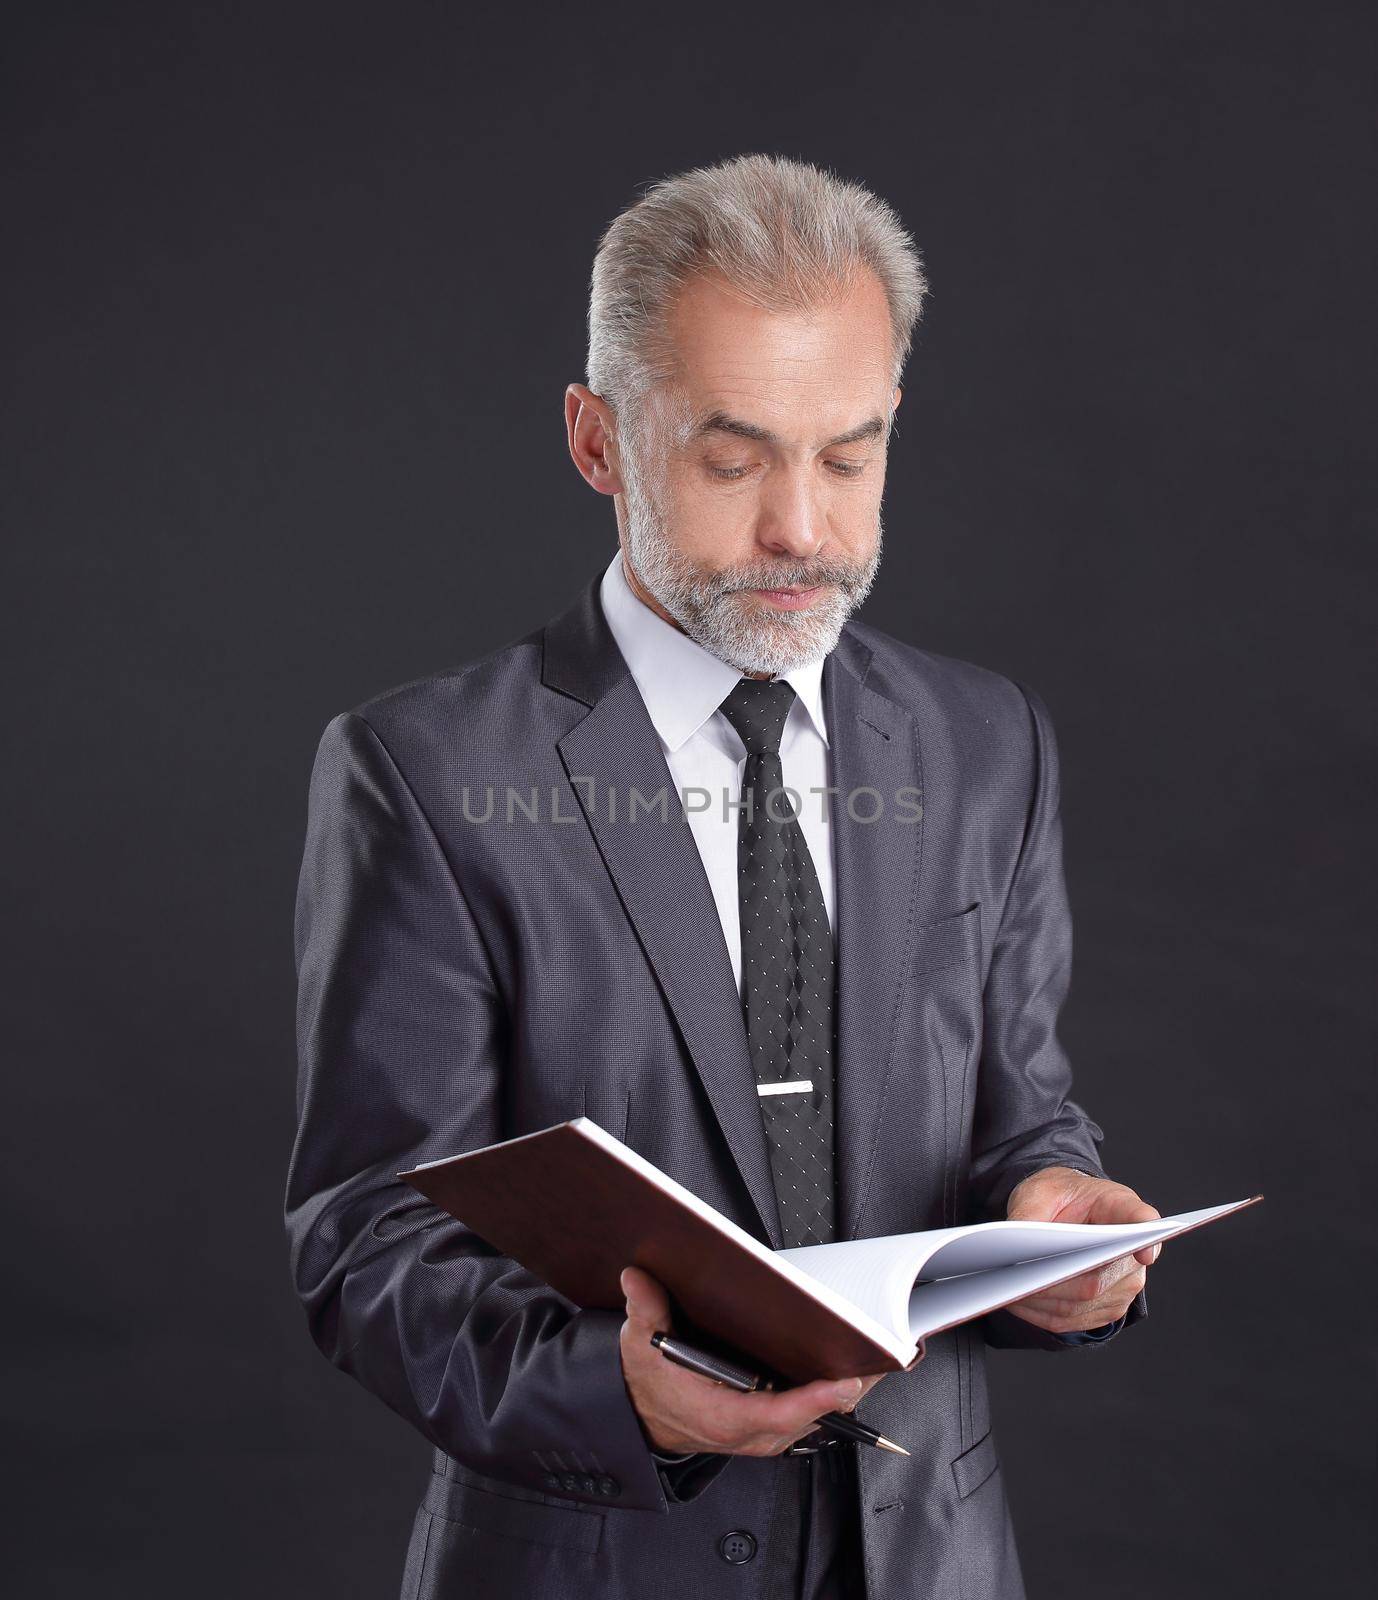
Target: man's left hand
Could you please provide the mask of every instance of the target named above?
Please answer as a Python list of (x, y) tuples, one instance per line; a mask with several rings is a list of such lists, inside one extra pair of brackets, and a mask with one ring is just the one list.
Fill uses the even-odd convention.
[[(1056, 1334), (1088, 1331), (1119, 1320), (1146, 1283), (1146, 1267), (1156, 1260), (1162, 1245), (1155, 1244), (1009, 1305), (1006, 1309), (1037, 1327)], [(1055, 1166), (1038, 1171), (1021, 1181), (1011, 1193), (1006, 1211), (1008, 1219), (1105, 1224), (1148, 1222), (1159, 1218), (1160, 1212), (1123, 1184), (1083, 1174), (1071, 1168)]]

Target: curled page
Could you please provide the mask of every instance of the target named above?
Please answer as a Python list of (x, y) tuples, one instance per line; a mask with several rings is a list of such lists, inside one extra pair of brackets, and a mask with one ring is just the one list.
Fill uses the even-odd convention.
[(1081, 1224), (1014, 1220), (789, 1249), (776, 1252), (859, 1307), (894, 1334), (916, 1342), (1136, 1251), (1227, 1215), (1262, 1198), (1255, 1198), (1135, 1224)]

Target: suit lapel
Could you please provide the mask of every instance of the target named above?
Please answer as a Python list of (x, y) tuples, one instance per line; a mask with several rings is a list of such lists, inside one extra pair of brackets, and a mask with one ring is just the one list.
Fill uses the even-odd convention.
[(855, 634), (846, 630), (824, 667), (824, 699), (832, 761), (834, 866), (836, 883), (835, 951), (838, 965), (838, 1003), (835, 1129), (838, 1240), (855, 1238), (872, 1177), (872, 1163), (889, 1074), (894, 1024), (908, 963), (922, 851), (922, 820), (908, 820), (922, 799), (917, 733), (911, 713), (865, 684), (871, 653)]
[[(659, 982), (772, 1248), (783, 1244), (774, 1186), (736, 982), (705, 872), (652, 722), (602, 613), (596, 578), (571, 608), (544, 629), (542, 677), (547, 686), (590, 707), (588, 713), (558, 743), (561, 759), (617, 893)], [(917, 741), (911, 714), (864, 683), (872, 654), (853, 632), (847, 629), (824, 667), (823, 688), (832, 766), (838, 996), (836, 1087), (837, 1238), (854, 1238), (871, 1178), (871, 1163), (888, 1074), (893, 1024), (903, 982), (917, 891), (922, 823), (898, 821), (897, 791), (921, 786)], [(659, 807), (627, 820), (633, 789), (647, 802), (665, 792), (669, 821), (661, 822)], [(880, 804), (879, 820), (866, 821)]]
[[(545, 629), (543, 681), (591, 706), (588, 714), (558, 742), (560, 756), (608, 872), (674, 1016), (718, 1122), (758, 1212), (766, 1240), (779, 1249), (782, 1237), (768, 1152), (735, 977), (706, 875), (651, 719), (603, 616), (595, 582), (572, 609)], [(662, 821), (659, 805), (628, 821), (633, 789), (647, 802), (663, 794), (668, 821)]]

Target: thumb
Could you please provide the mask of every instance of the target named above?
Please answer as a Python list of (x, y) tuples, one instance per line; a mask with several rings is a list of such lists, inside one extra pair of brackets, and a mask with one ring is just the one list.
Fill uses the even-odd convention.
[(623, 1269), (619, 1279), (620, 1287), (626, 1299), (626, 1312), (628, 1320), (646, 1325), (647, 1334), (657, 1331), (669, 1332), (671, 1328), (670, 1304), (668, 1295), (658, 1281), (642, 1269), (630, 1266)]
[(817, 1414), (824, 1410), (850, 1412), (866, 1389), (864, 1381), (859, 1378), (833, 1380), (815, 1380), (797, 1390), (797, 1398), (807, 1408), (810, 1415)]

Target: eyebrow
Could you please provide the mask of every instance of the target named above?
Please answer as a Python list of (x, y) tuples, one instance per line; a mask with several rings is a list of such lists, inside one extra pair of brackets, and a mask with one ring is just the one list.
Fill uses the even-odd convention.
[[(759, 442), (775, 445), (780, 443), (778, 436), (769, 430), (752, 423), (731, 416), (720, 410), (711, 413), (695, 426), (689, 436), (692, 441), (710, 433), (719, 432)], [(886, 422), (876, 415), (844, 433), (824, 442), (820, 448), (833, 448), (883, 436), (886, 431)]]

